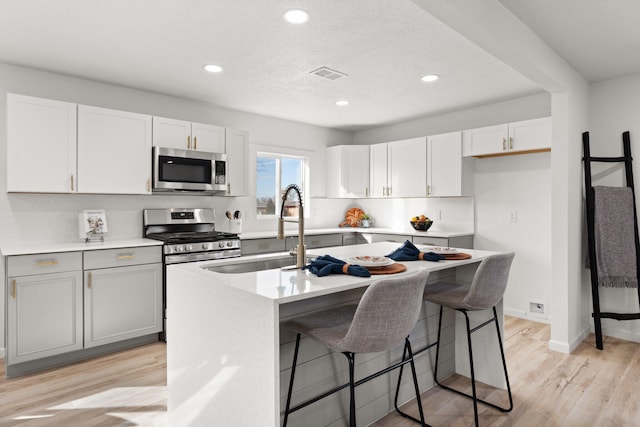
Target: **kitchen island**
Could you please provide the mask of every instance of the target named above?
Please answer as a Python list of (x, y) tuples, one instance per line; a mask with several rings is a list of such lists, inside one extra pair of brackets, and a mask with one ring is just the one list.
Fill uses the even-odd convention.
[[(245, 426), (277, 426), (281, 424), (281, 411), (288, 381), (294, 335), (280, 326), (281, 322), (302, 313), (357, 300), (369, 284), (383, 276), (360, 277), (335, 275), (319, 278), (306, 270), (274, 269), (241, 273), (222, 273), (206, 269), (230, 263), (248, 263), (286, 257), (287, 253), (244, 257), (238, 259), (180, 264), (167, 267), (167, 368), (169, 425), (174, 426), (201, 426), (222, 425)], [(335, 354), (308, 340), (303, 340), (293, 402), (313, 396), (345, 380), (346, 362), (341, 354)], [(391, 411), (397, 372), (380, 377), (358, 389), (357, 400), (359, 421), (365, 425)], [(470, 282), (479, 261), (494, 253), (485, 251), (464, 250), (473, 257), (465, 260), (432, 262), (424, 261), (401, 262), (407, 266), (407, 274), (422, 268), (430, 271), (429, 282), (443, 279)], [(340, 392), (291, 415), (290, 425), (320, 426), (343, 425), (342, 419), (348, 412), (347, 400)], [(444, 375), (456, 372), (465, 373), (466, 351), (455, 351), (459, 340), (453, 340), (459, 325), (453, 312), (447, 312), (441, 370)], [(399, 243), (382, 242), (371, 244), (326, 248), (309, 251), (309, 255), (330, 255), (341, 258), (360, 255), (386, 255), (398, 247)], [(414, 351), (435, 340), (437, 329), (437, 306), (429, 304), (411, 335)], [(362, 371), (372, 371), (401, 357), (401, 347), (388, 353), (365, 355), (356, 361), (365, 365)], [(421, 392), (433, 386), (432, 367), (435, 351), (426, 351), (418, 362)], [(502, 374), (480, 361), (476, 367), (478, 380), (502, 387)], [(478, 337), (477, 342), (485, 342), (486, 350), (479, 348), (478, 353), (498, 354), (494, 334), (487, 333), (485, 337)], [(401, 401), (410, 400), (412, 392), (408, 384), (402, 388)]]

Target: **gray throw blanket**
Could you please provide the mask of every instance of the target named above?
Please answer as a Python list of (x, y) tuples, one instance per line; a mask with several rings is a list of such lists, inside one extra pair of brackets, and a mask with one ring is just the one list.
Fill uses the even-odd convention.
[(598, 285), (605, 287), (621, 287), (632, 288), (638, 286), (636, 258), (633, 207), (633, 195), (630, 187), (617, 187), (595, 186), (595, 208), (594, 219), (596, 258), (598, 274)]

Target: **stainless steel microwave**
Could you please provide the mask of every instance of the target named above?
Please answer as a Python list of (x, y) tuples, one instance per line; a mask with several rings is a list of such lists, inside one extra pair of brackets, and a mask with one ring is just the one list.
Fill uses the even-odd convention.
[(153, 192), (198, 192), (213, 193), (227, 190), (226, 161), (226, 154), (212, 153), (192, 150), (188, 150), (160, 147), (153, 147)]

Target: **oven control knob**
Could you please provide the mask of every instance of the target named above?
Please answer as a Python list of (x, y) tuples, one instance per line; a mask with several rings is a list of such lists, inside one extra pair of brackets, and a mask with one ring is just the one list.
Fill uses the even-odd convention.
[(177, 246), (175, 248), (176, 252), (182, 252), (184, 249), (182, 245)]
[(192, 251), (193, 249), (192, 245), (186, 245), (185, 248), (186, 251)]
[(204, 243), (203, 245), (202, 243), (202, 248), (203, 250), (207, 250), (209, 249), (209, 245), (208, 243)]
[(225, 247), (225, 243), (224, 242), (220, 242), (219, 245), (220, 248), (224, 248)]
[(228, 241), (226, 245), (228, 246), (226, 247), (231, 247), (233, 246), (233, 242), (232, 241)]

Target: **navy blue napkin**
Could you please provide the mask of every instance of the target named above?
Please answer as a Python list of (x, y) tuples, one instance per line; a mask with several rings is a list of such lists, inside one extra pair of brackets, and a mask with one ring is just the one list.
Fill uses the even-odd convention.
[(420, 258), (421, 251), (412, 243), (407, 239), (401, 246), (390, 254), (385, 255), (395, 261), (412, 261), (422, 259), (428, 261), (436, 261), (443, 260), (446, 258), (442, 255), (432, 252), (423, 253), (422, 258)]
[[(328, 255), (324, 255), (316, 258), (307, 265), (302, 268), (305, 269), (309, 269), (310, 272), (320, 277), (326, 276), (330, 274), (345, 274), (343, 268), (346, 262)], [(362, 277), (370, 277), (371, 273), (364, 267), (357, 265), (349, 265), (347, 268), (347, 274)]]

